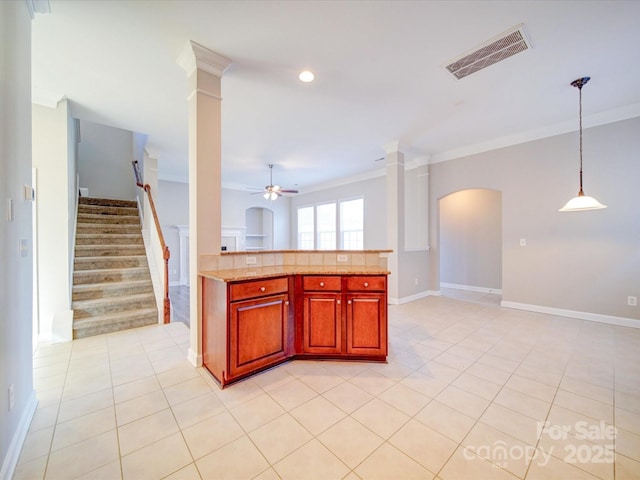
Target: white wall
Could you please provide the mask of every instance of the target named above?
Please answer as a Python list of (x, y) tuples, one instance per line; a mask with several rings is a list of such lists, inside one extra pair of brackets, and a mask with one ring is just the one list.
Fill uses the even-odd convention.
[(69, 129), (70, 119), (67, 101), (61, 101), (55, 109), (39, 105), (33, 105), (33, 150), (32, 165), (37, 170), (38, 182), (37, 200), (38, 276), (40, 339), (50, 341), (70, 340), (72, 336), (72, 325), (71, 294), (73, 266), (74, 229), (76, 210), (75, 179), (76, 175), (74, 155), (73, 129)]
[(501, 193), (495, 190), (479, 189), (470, 189), (453, 193), (440, 200), (440, 282), (474, 290), (500, 290), (502, 283), (502, 254)]
[(131, 200), (136, 198), (136, 188), (132, 167), (134, 143), (134, 134), (129, 131), (80, 120), (80, 142), (78, 146), (78, 169), (80, 177), (80, 186), (89, 188), (89, 196), (107, 198)]
[[(594, 196), (607, 205), (607, 209), (595, 211), (563, 213), (557, 211), (568, 199), (576, 195), (578, 187), (578, 132), (571, 133), (436, 164), (430, 166), (431, 226), (430, 287), (437, 290), (439, 283), (439, 199), (456, 191), (472, 188), (487, 188), (502, 191), (503, 301), (522, 306), (532, 305), (574, 312), (581, 312), (640, 320), (640, 308), (626, 305), (628, 295), (640, 296), (640, 219), (637, 202), (634, 198), (640, 173), (638, 154), (640, 150), (640, 117), (584, 130), (584, 193)], [(520, 238), (526, 239), (526, 248), (519, 245)]]
[[(32, 360), (32, 247), (31, 202), (23, 199), (23, 185), (31, 185), (31, 19), (25, 2), (0, 2), (0, 70), (2, 74), (0, 85), (0, 191), (3, 212), (0, 222), (0, 359), (0, 479), (10, 479), (37, 403), (33, 389)], [(9, 220), (5, 209), (9, 198), (13, 204), (13, 217)], [(9, 386), (14, 388), (14, 406), (9, 410)], [(19, 240), (24, 240), (26, 247), (24, 256), (19, 253)]]

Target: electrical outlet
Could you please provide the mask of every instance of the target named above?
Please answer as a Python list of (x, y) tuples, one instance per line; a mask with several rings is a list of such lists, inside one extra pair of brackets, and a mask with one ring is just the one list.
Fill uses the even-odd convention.
[(338, 254), (337, 257), (337, 262), (347, 262), (348, 260), (348, 255), (344, 254)]
[(14, 386), (12, 383), (9, 387), (8, 392), (8, 397), (9, 403), (8, 408), (10, 412), (13, 409), (15, 400), (14, 391)]
[(522, 246), (526, 246), (526, 240), (525, 238), (521, 238), (519, 243), (521, 247)]
[(627, 299), (627, 305), (630, 306), (637, 306), (637, 297), (635, 296), (628, 296)]
[(255, 265), (256, 263), (256, 257), (254, 256), (247, 256), (246, 259), (246, 264), (251, 265)]

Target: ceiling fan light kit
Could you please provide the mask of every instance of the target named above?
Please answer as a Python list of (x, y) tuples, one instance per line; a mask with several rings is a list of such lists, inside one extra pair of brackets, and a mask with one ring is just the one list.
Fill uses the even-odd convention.
[(583, 135), (582, 122), (582, 88), (590, 79), (590, 77), (582, 77), (571, 82), (571, 85), (579, 89), (579, 156), (580, 160), (579, 181), (579, 190), (578, 195), (567, 202), (563, 207), (559, 209), (560, 212), (579, 211), (602, 209), (608, 208), (593, 197), (585, 195), (583, 189), (583, 156), (582, 139)]
[(287, 189), (283, 189), (281, 186), (273, 184), (272, 174), (273, 170), (273, 164), (269, 164), (268, 166), (270, 170), (270, 181), (269, 185), (265, 186), (263, 196), (267, 200), (273, 201), (275, 200), (284, 193), (297, 194), (298, 190)]

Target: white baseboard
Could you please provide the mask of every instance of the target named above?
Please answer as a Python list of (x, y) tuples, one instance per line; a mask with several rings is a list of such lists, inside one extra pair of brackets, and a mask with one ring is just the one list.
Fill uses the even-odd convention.
[(440, 287), (476, 292), (481, 293), (498, 294), (502, 294), (502, 289), (498, 289), (494, 288), (464, 285), (458, 284), (444, 283), (440, 282)]
[(628, 318), (593, 313), (561, 309), (536, 305), (526, 304), (516, 302), (502, 301), (500, 306), (504, 307), (553, 315), (573, 318), (621, 326), (636, 328), (640, 328), (640, 320)]
[(392, 305), (398, 305), (407, 303), (423, 298), (430, 296), (439, 296), (441, 292), (437, 291), (433, 291), (429, 290), (405, 297), (400, 298), (390, 297), (388, 299), (388, 303)]
[(13, 436), (0, 470), (0, 480), (9, 480), (13, 477), (26, 436), (37, 408), (38, 402), (35, 391), (32, 391), (18, 425), (16, 431)]
[(190, 363), (195, 367), (199, 367), (203, 365), (203, 360), (202, 355), (198, 355), (195, 351), (190, 348), (189, 348), (188, 352), (188, 356), (187, 358)]

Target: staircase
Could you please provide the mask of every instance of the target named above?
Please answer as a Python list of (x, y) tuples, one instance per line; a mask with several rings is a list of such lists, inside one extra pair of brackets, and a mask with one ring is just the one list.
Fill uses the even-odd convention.
[(89, 197), (79, 197), (76, 237), (72, 307), (74, 312), (73, 329), (73, 338), (80, 338), (158, 323), (158, 312), (143, 242), (137, 205), (135, 201), (105, 199)]

